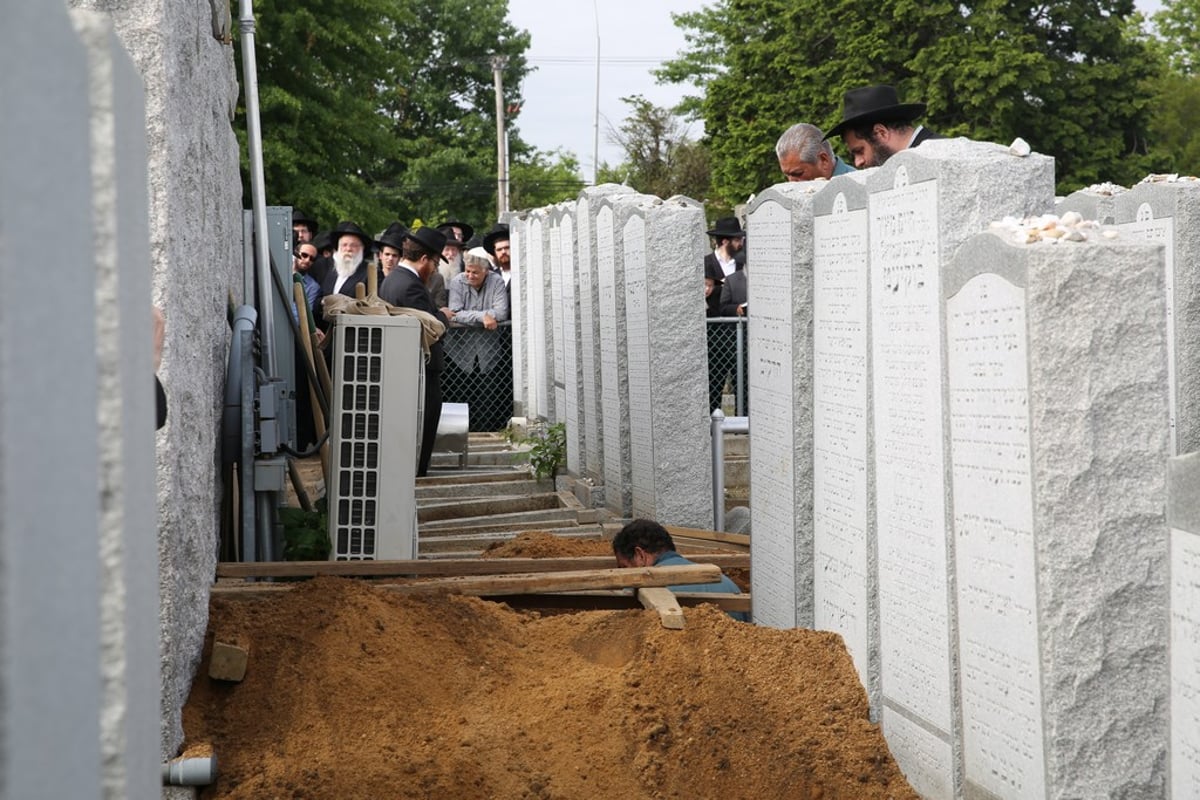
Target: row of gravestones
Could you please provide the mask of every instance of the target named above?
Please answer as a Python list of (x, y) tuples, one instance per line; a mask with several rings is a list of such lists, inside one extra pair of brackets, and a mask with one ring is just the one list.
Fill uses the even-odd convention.
[(569, 480), (619, 516), (652, 518), (668, 524), (710, 529), (713, 509), (704, 500), (711, 495), (712, 476), (707, 409), (706, 335), (702, 293), (702, 262), (706, 248), (704, 207), (683, 197), (664, 201), (614, 184), (586, 188), (575, 201), (512, 215), (514, 383), (517, 404), (525, 417), (565, 423), (567, 436), (566, 466)]
[[(757, 398), (750, 431), (754, 620), (760, 624), (825, 628), (842, 634), (895, 756), (917, 791), (927, 798), (1196, 797), (1200, 786), (1200, 507), (1193, 499), (1200, 471), (1192, 457), (1170, 458), (1200, 445), (1195, 361), (1200, 349), (1200, 205), (1200, 182), (1163, 180), (1110, 198), (1081, 194), (1055, 207), (1052, 159), (953, 139), (902, 152), (877, 169), (820, 183), (779, 185), (758, 195), (748, 209), (750, 393)], [(1112, 224), (1066, 226), (1067, 210), (1085, 211)], [(1051, 214), (1035, 222), (991, 224)]]
[[(783, 184), (761, 193), (749, 206), (751, 394), (759, 398), (750, 433), (754, 620), (761, 625), (830, 629), (843, 635), (894, 754), (917, 791), (928, 798), (1194, 797), (1200, 786), (1200, 503), (1191, 501), (1200, 466), (1175, 455), (1197, 449), (1200, 421), (1191, 353), (1200, 334), (1200, 294), (1187, 265), (1200, 264), (1200, 182), (1151, 182), (1114, 197), (1078, 192), (1055, 207), (1052, 159), (954, 139), (900, 153), (881, 168), (812, 184)], [(585, 189), (576, 201), (514, 215), (514, 383), (527, 416), (567, 422), (569, 474), (596, 487), (616, 513), (699, 527), (711, 526), (703, 312), (697, 291), (705, 247), (703, 210), (687, 199), (658, 200), (614, 185)], [(1055, 240), (1013, 226), (986, 233), (995, 220), (1072, 210), (1112, 225)]]

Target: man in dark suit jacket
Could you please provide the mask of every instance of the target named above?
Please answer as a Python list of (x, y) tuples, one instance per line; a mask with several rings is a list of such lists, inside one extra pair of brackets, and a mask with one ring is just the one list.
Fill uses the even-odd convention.
[[(449, 322), (434, 303), (425, 282), (444, 258), (442, 254), (446, 239), (445, 234), (433, 228), (422, 227), (407, 232), (402, 243), (401, 258), (398, 264), (386, 278), (379, 290), (379, 297), (393, 306), (417, 309), (432, 315), (444, 324)], [(444, 349), (440, 339), (431, 346), (429, 359), (426, 364), (423, 426), (417, 476), (423, 477), (427, 475), (439, 422), (442, 405), (441, 375), (444, 367)]]
[(747, 276), (745, 269), (745, 250), (738, 252), (735, 257), (736, 267), (735, 272), (727, 277), (721, 290), (720, 307), (720, 315), (724, 317), (743, 316), (747, 313), (748, 285)]
[(857, 169), (880, 166), (895, 153), (918, 145), (925, 141), (942, 137), (920, 125), (914, 126), (913, 121), (925, 114), (926, 105), (922, 103), (901, 104), (893, 86), (879, 85), (848, 90), (844, 96), (843, 120), (831, 129), (825, 138), (841, 136)]

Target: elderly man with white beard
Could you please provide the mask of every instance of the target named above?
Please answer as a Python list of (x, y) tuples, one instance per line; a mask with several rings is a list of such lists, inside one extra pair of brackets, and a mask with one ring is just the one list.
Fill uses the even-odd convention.
[[(355, 222), (343, 221), (330, 234), (334, 252), (332, 259), (333, 269), (325, 276), (316, 305), (319, 314), (324, 296), (340, 293), (352, 298), (356, 296), (356, 287), (360, 284), (367, 285), (368, 269), (374, 268), (373, 263), (365, 259), (365, 252), (373, 240)], [(325, 327), (323, 315), (317, 320)]]

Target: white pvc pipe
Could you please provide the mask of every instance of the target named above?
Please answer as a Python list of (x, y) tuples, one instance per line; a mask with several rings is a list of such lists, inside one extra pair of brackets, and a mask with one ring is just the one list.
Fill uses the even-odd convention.
[(273, 313), (273, 292), (268, 238), (262, 142), (255, 48), (255, 20), (251, 0), (239, 0), (239, 29), (242, 45), (243, 88), (245, 96), (247, 127), (247, 140), (255, 237), (254, 248), (257, 265), (257, 281), (261, 321), (262, 351), (262, 368), (268, 376), (275, 376), (275, 351)]
[(212, 784), (217, 778), (217, 761), (215, 756), (208, 757), (197, 757), (179, 758), (162, 764), (162, 785), (187, 786), (206, 786)]
[(710, 432), (712, 440), (713, 507), (714, 530), (723, 531), (725, 522), (724, 495), (725, 490), (724, 467), (724, 446), (723, 437), (724, 433), (749, 434), (749, 418), (746, 416), (726, 418), (721, 408), (715, 408), (711, 415)]

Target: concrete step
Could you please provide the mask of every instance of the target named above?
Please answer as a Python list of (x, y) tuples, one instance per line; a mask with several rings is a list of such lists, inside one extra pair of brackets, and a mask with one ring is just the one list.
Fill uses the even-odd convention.
[(508, 541), (528, 530), (544, 531), (561, 538), (599, 539), (603, 538), (603, 530), (597, 525), (568, 527), (554, 527), (550, 526), (531, 528), (526, 527), (507, 530), (465, 532), (455, 535), (440, 536), (421, 540), (418, 545), (420, 558), (460, 558), (477, 557), (491, 545)]
[(418, 505), (418, 524), (457, 518), (508, 515), (516, 513), (564, 508), (564, 504), (556, 492), (528, 495), (501, 495), (479, 499), (435, 499)]
[[(509, 467), (519, 464), (528, 463), (528, 451), (518, 451), (505, 448), (492, 450), (469, 449), (467, 456), (467, 467)], [(457, 453), (433, 453), (430, 463), (431, 469), (461, 469), (460, 457)]]
[(416, 491), (416, 499), (420, 505), (424, 501), (451, 500), (464, 500), (506, 496), (525, 496), (548, 492), (552, 487), (548, 482), (541, 482), (526, 477), (522, 480), (519, 475), (517, 480), (478, 482), (448, 482), (435, 485), (417, 486)]
[(472, 484), (527, 480), (530, 474), (527, 466), (523, 465), (498, 468), (485, 467), (463, 470), (441, 470), (426, 477), (417, 479), (416, 484), (418, 490), (423, 487), (434, 486)]
[(578, 524), (578, 513), (570, 509), (555, 508), (536, 511), (530, 511), (470, 517), (458, 517), (418, 523), (418, 539), (460, 534), (465, 531), (478, 532), (489, 532), (523, 530), (542, 530), (548, 526), (567, 527)]

